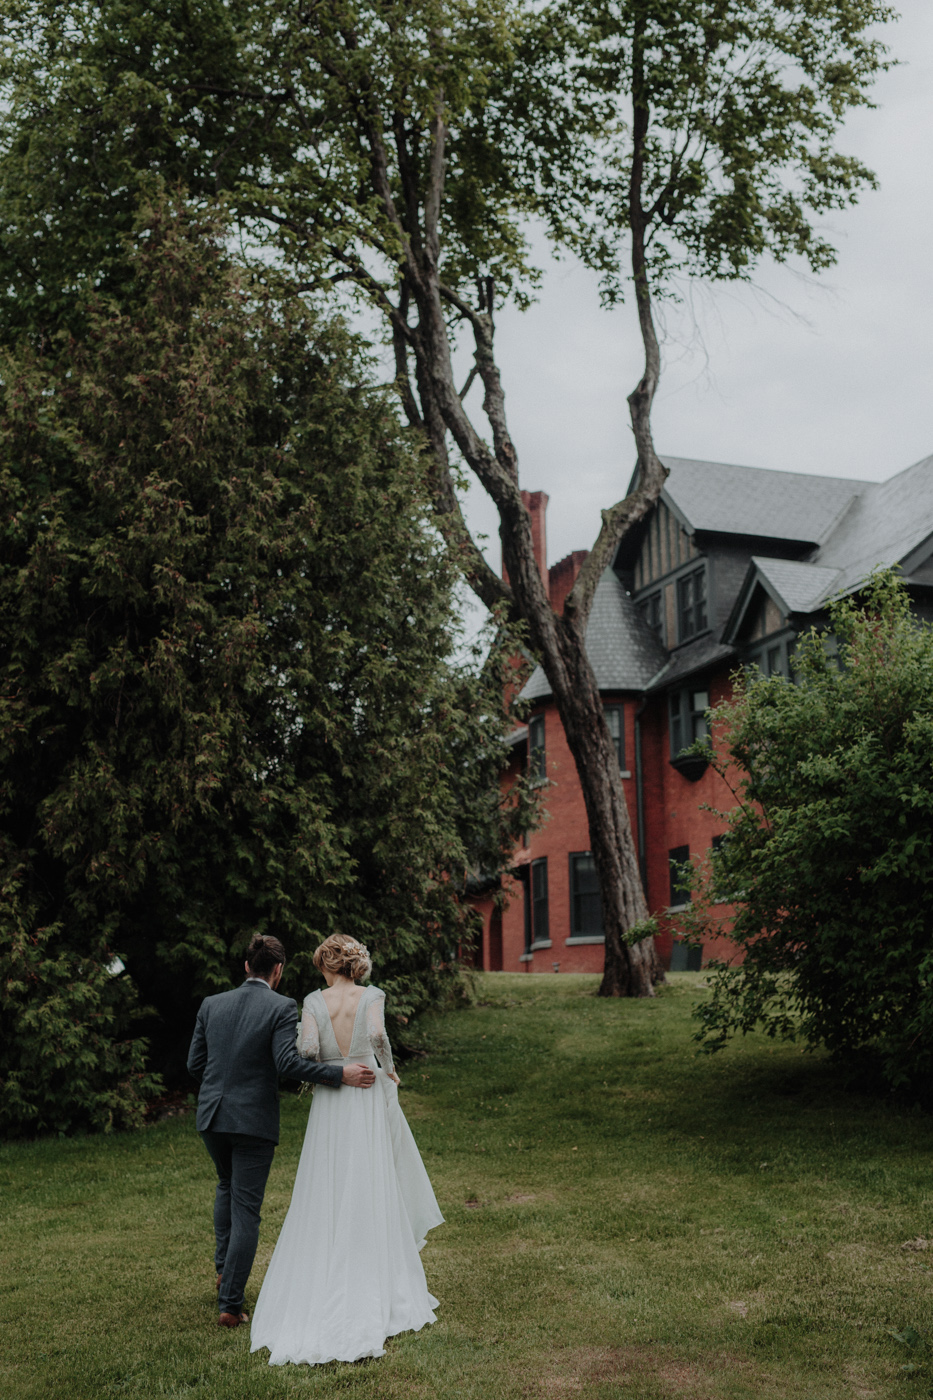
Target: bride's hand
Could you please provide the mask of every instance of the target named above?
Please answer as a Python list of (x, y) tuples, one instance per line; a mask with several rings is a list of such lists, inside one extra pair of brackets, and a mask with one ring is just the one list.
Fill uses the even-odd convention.
[(399, 1077), (395, 1071), (388, 1071), (386, 1072), (388, 1076), (396, 1085), (396, 1086), (400, 1086), (400, 1081)]

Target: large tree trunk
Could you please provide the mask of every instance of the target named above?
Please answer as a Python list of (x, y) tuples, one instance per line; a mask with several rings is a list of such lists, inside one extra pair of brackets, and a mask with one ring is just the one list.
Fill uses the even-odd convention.
[(633, 842), (632, 831), (615, 749), (604, 720), (600, 696), (586, 653), (572, 628), (562, 628), (560, 642), (569, 686), (554, 692), (566, 738), (575, 762), (586, 807), (591, 847), (600, 881), (605, 945), (604, 970), (600, 996), (651, 996), (654, 984), (664, 978), (652, 938), (633, 944), (626, 942), (627, 931), (648, 914)]
[[(591, 847), (601, 890), (605, 938), (605, 961), (601, 995), (651, 996), (662, 975), (652, 938), (630, 945), (626, 932), (647, 914), (616, 752), (605, 722), (600, 694), (585, 648), (586, 625), (596, 587), (623, 534), (645, 515), (657, 499), (665, 473), (654, 452), (650, 432), (650, 409), (658, 379), (659, 359), (644, 268), (644, 243), (641, 230), (635, 230), (641, 274), (637, 291), (640, 322), (646, 345), (646, 371), (630, 402), (640, 466), (634, 492), (602, 514), (602, 527), (559, 616), (553, 609), (534, 553), (530, 518), (520, 495), (517, 454), (507, 426), (504, 394), (493, 350), (493, 289), (488, 279), (481, 287), (478, 310), (440, 280), (438, 224), (444, 178), (446, 128), (442, 117), (443, 97), (440, 93), (432, 129), (431, 179), (424, 200), (424, 226), (407, 233), (399, 305), (392, 313), (398, 380), (408, 418), (425, 431), (432, 450), (436, 507), (452, 543), (461, 550), (473, 588), (489, 607), (503, 603), (529, 626), (530, 640), (548, 677), (579, 777), (587, 813)], [(493, 574), (468, 534), (457, 504), (447, 449), (448, 433), (497, 508), (508, 585)], [(476, 432), (453, 380), (450, 334), (444, 315), (444, 303), (473, 328), (476, 370), (485, 389), (484, 410), (492, 435), (491, 446)], [(393, 217), (397, 217), (385, 176), (385, 152), (374, 136), (374, 187)], [(417, 324), (408, 322), (409, 304), (417, 310)], [(409, 355), (414, 357), (414, 390), (409, 375)]]

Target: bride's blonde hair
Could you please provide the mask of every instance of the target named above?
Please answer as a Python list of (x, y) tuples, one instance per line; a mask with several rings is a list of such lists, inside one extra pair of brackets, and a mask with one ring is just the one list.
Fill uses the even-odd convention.
[(372, 970), (372, 962), (368, 949), (362, 944), (348, 935), (334, 934), (323, 941), (314, 952), (313, 963), (320, 971), (348, 977), (355, 981), (361, 981), (368, 977)]

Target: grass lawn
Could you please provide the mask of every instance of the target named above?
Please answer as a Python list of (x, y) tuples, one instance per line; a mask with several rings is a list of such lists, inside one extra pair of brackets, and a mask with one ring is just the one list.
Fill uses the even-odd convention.
[[(225, 1333), (215, 1326), (211, 1227), (212, 1171), (189, 1114), (133, 1135), (5, 1145), (0, 1150), (0, 1394), (7, 1399), (185, 1396), (195, 1400), (342, 1395), (388, 1400), (622, 1396), (629, 1400), (779, 1400), (933, 1396), (933, 1249), (902, 1247), (933, 1236), (932, 1122), (925, 1114), (837, 1089), (826, 1061), (752, 1037), (712, 1059), (694, 1056), (690, 1010), (704, 989), (698, 974), (676, 974), (653, 1002), (600, 1001), (592, 977), (487, 974), (477, 980), (479, 1005), (427, 1024), (428, 1057), (403, 1069), (403, 1100), (448, 1222), (430, 1236), (423, 1255), (430, 1288), (441, 1300), (436, 1327), (390, 1341), (385, 1358), (353, 1365), (272, 1368), (248, 1350), (248, 1329)], [(254, 1299), (286, 1209), (308, 1105), (290, 1096), (283, 1105), (283, 1136), (268, 1188), (259, 1253), (247, 1297)]]

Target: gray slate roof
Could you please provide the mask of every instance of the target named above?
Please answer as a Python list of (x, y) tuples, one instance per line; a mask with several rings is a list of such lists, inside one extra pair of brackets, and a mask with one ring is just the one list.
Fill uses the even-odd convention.
[(815, 544), (823, 542), (837, 527), (856, 496), (865, 491), (867, 483), (846, 478), (828, 477), (664, 456), (660, 460), (670, 471), (662, 495), (692, 530), (756, 535)]
[(838, 591), (842, 577), (841, 570), (813, 564), (753, 556), (751, 563), (771, 585), (782, 605), (784, 613), (811, 613), (828, 597)]
[(876, 566), (905, 562), (914, 550), (933, 533), (933, 456), (928, 456), (883, 483), (864, 483), (860, 495), (847, 515), (813, 559), (821, 565), (841, 570), (838, 592), (856, 588)]
[(686, 679), (691, 675), (735, 657), (737, 653), (734, 646), (716, 641), (712, 635), (707, 635), (678, 649), (667, 661), (663, 667), (652, 679), (649, 690), (662, 689)]
[[(654, 633), (649, 629), (613, 570), (607, 567), (597, 586), (587, 627), (586, 640), (587, 653), (601, 691), (643, 691), (668, 658), (667, 653)], [(535, 670), (521, 692), (522, 698), (535, 700), (551, 696), (551, 687), (540, 665)]]
[[(902, 564), (907, 577), (933, 548), (933, 456), (927, 457), (882, 483), (864, 482), (827, 539), (813, 550), (807, 563), (753, 556), (750, 567), (766, 579), (788, 613), (813, 613), (834, 596), (858, 589), (875, 567)], [(749, 597), (747, 580), (744, 596)]]

